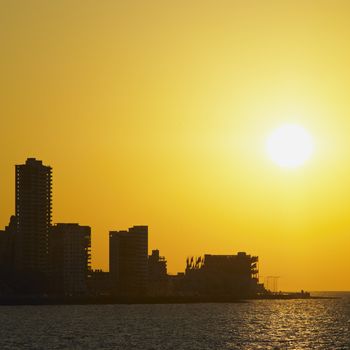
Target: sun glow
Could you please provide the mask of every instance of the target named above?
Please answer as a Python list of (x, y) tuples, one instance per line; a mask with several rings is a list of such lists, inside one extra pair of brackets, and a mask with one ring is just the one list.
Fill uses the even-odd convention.
[(268, 138), (266, 147), (268, 155), (275, 163), (284, 168), (295, 168), (300, 166), (311, 157), (314, 147), (312, 138), (308, 132), (301, 126), (292, 124), (286, 124), (276, 129)]

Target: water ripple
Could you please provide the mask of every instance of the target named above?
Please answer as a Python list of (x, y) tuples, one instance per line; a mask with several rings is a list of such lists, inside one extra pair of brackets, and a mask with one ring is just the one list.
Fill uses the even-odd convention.
[(122, 305), (51, 306), (36, 306), (0, 307), (0, 349), (140, 349), (144, 350), (177, 349), (203, 350), (208, 349), (270, 350), (275, 349), (312, 349), (341, 350), (350, 349), (350, 294), (346, 294), (344, 298), (333, 300), (264, 300), (235, 304)]

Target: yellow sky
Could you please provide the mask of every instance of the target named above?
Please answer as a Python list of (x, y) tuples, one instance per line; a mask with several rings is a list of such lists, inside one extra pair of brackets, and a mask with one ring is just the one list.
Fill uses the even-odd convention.
[[(350, 1), (295, 0), (285, 1), (238, 0), (158, 1), (0, 0), (0, 109), (1, 123), (0, 146), (0, 223), (3, 227), (14, 210), (14, 166), (32, 155), (53, 166), (54, 194), (54, 222), (76, 222), (93, 226), (93, 267), (108, 268), (108, 230), (124, 229), (135, 224), (148, 224), (150, 228), (150, 249), (158, 247), (167, 258), (170, 272), (183, 271), (186, 256), (206, 253), (227, 254), (245, 251), (260, 257), (261, 275), (281, 275), (280, 289), (350, 290), (350, 136)], [(281, 169), (270, 161), (265, 151), (266, 136), (283, 123), (297, 123), (306, 128), (315, 140), (314, 156), (303, 167), (292, 170)]]

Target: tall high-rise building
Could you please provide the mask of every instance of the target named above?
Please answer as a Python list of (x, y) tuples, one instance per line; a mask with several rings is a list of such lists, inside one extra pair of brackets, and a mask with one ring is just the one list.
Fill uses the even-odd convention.
[(82, 226), (72, 223), (61, 223), (50, 227), (49, 242), (50, 280), (51, 292), (58, 294), (71, 295), (82, 295), (88, 293), (88, 276), (90, 269), (91, 228), (88, 226)]
[(126, 231), (111, 231), (109, 235), (109, 263), (111, 283), (114, 293), (127, 296), (130, 295), (141, 295), (146, 293), (148, 273), (148, 226), (135, 226)]
[(15, 207), (17, 223), (17, 227), (14, 247), (15, 251), (15, 269), (19, 272), (31, 273), (38, 276), (46, 276), (48, 269), (48, 237), (51, 224), (51, 213), (52, 199), (51, 195), (52, 185), (52, 168), (49, 166), (44, 166), (41, 161), (32, 158), (28, 158), (25, 164), (16, 165), (16, 190)]

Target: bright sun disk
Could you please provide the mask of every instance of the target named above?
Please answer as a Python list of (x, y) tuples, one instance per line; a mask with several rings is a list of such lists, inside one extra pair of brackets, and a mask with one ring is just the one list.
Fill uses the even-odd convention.
[(312, 155), (314, 146), (311, 135), (301, 126), (292, 124), (287, 124), (278, 128), (268, 137), (267, 144), (267, 152), (270, 158), (278, 165), (285, 168), (295, 168), (305, 163)]

